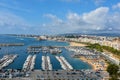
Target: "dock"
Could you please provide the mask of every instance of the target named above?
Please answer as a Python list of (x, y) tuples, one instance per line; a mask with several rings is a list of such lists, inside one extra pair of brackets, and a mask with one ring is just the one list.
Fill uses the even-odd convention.
[(45, 53), (58, 54), (62, 52), (63, 51), (59, 49), (64, 46), (29, 46), (27, 49), (27, 53), (41, 53), (39, 52)]
[(50, 57), (48, 56), (42, 56), (42, 69), (45, 70), (52, 70), (52, 65), (50, 61)]
[(72, 70), (73, 68), (67, 60), (62, 56), (55, 56), (58, 61), (60, 62), (61, 66), (64, 70)]
[(12, 55), (6, 55), (1, 59), (0, 60), (0, 70), (5, 67), (12, 63), (17, 56), (18, 55), (14, 55), (10, 54)]
[(29, 55), (26, 60), (24, 64), (23, 65), (23, 70), (28, 71), (30, 71), (34, 69), (35, 62), (36, 56), (37, 55)]

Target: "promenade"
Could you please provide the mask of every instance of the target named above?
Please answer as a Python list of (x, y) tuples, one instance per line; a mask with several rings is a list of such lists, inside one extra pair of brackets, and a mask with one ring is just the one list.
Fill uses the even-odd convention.
[(67, 79), (72, 80), (88, 80), (86, 79), (91, 80), (109, 80), (109, 74), (105, 71), (101, 71), (87, 70), (51, 70), (53, 71), (45, 70), (34, 70), (34, 72), (33, 70), (28, 78), (28, 76), (26, 77), (16, 77), (12, 76), (12, 77), (8, 75), (8, 78), (4, 78), (4, 77), (0, 79), (9, 80), (69, 80)]

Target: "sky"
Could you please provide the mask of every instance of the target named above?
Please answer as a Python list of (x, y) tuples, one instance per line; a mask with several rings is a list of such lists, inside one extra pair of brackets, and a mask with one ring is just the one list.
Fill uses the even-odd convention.
[(113, 33), (120, 33), (120, 0), (0, 0), (0, 34), (37, 34), (44, 35), (55, 34), (74, 33), (91, 33), (95, 32), (100, 33), (104, 32)]

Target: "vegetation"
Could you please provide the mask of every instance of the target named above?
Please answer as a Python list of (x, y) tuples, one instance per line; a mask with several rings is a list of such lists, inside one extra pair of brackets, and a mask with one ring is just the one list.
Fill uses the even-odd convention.
[(117, 75), (117, 73), (119, 69), (119, 67), (118, 66), (114, 64), (110, 64), (107, 69), (107, 71), (108, 71), (110, 75)]
[(115, 76), (112, 76), (109, 80), (116, 80), (120, 80), (116, 78), (118, 77)]
[(119, 72), (119, 66), (118, 66), (115, 64), (109, 64), (109, 66), (107, 68), (107, 72), (110, 74), (111, 78), (110, 80), (118, 80), (119, 75), (118, 70)]
[(85, 46), (91, 49), (96, 49), (98, 51), (103, 52), (103, 50), (102, 46), (97, 43), (93, 44), (89, 44), (88, 46)]
[(103, 48), (104, 49), (112, 53), (120, 56), (120, 50), (115, 49), (112, 47), (106, 46), (102, 46)]
[[(120, 54), (120, 50), (114, 49), (113, 47), (105, 46), (101, 46), (101, 45), (97, 43), (93, 44), (85, 42), (77, 42), (80, 43), (88, 45), (89, 46), (85, 46), (91, 49), (94, 49), (98, 51), (103, 52), (103, 50), (105, 50), (112, 53), (113, 54), (118, 55), (119, 58)], [(119, 66), (115, 64), (111, 64), (110, 62), (106, 60), (106, 61), (109, 65), (108, 64), (107, 70), (111, 77), (110, 80), (119, 80), (118, 77), (120, 77), (120, 72), (118, 72), (119, 70)]]
[[(101, 46), (101, 45), (97, 43), (93, 44), (89, 43), (85, 43), (86, 44), (89, 46), (85, 46), (91, 49), (96, 49), (98, 51), (103, 52), (103, 50), (105, 50), (112, 53), (113, 54), (118, 55), (119, 58), (120, 54), (120, 50), (118, 50), (108, 46)], [(112, 64), (108, 61), (107, 61), (109, 65), (108, 64), (107, 70), (111, 77), (110, 80), (118, 80), (118, 77), (120, 77), (120, 72), (118, 72), (119, 70), (119, 66), (115, 64)], [(83, 43), (83, 44), (84, 44), (84, 43)]]
[[(96, 49), (98, 51), (103, 52), (103, 50), (105, 50), (114, 54), (120, 56), (120, 50), (114, 49), (113, 47), (105, 46), (101, 46), (100, 44), (96, 43), (95, 44), (85, 43), (86, 44), (89, 46), (85, 46), (91, 49)], [(83, 42), (83, 44), (84, 44), (84, 43)]]
[(85, 45), (90, 45), (90, 43), (88, 42), (76, 42), (76, 43), (87, 44)]
[(64, 37), (68, 38), (76, 38), (76, 36), (72, 35), (69, 35)]

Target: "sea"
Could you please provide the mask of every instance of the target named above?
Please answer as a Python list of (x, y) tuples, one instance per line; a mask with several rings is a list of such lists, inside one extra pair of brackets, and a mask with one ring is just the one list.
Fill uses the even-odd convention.
[[(0, 51), (0, 60), (4, 55), (9, 54), (18, 54), (18, 56), (19, 57), (15, 58), (14, 62), (9, 65), (3, 69), (22, 69), (24, 63), (29, 54), (28, 52), (27, 54), (27, 48), (30, 46), (69, 46), (69, 43), (65, 42), (50, 41), (46, 40), (41, 40), (39, 41), (34, 38), (25, 38), (13, 36), (7, 35), (0, 35), (0, 43), (24, 43), (24, 46), (12, 46), (4, 47), (0, 47), (1, 48)], [(73, 54), (73, 52), (71, 52), (64, 48), (61, 48), (62, 52), (61, 54), (58, 54), (65, 57), (67, 61), (71, 64), (73, 68), (78, 70), (85, 69), (92, 69), (92, 66), (85, 62), (77, 58), (73, 58), (72, 59), (71, 54)], [(51, 59), (52, 66), (54, 70), (58, 70), (62, 69), (60, 64), (56, 58), (55, 59), (55, 55), (49, 54), (46, 55), (50, 56), (50, 61)], [(42, 69), (41, 65), (42, 63), (42, 55), (45, 55), (41, 52), (35, 55), (37, 55), (35, 62), (35, 67), (33, 68), (38, 69)]]

